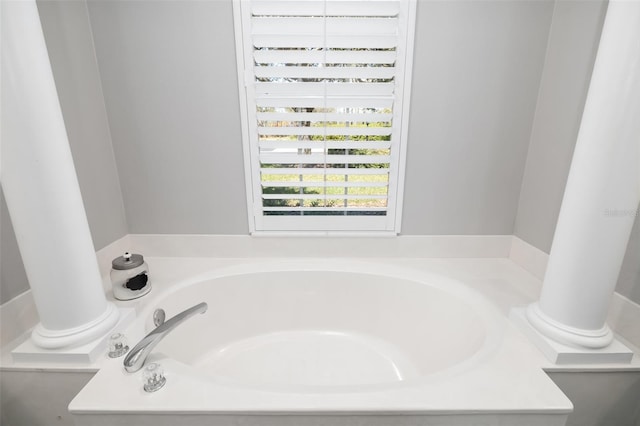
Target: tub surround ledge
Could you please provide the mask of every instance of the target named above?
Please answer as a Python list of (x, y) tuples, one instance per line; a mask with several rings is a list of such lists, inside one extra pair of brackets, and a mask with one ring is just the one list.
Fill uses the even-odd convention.
[[(531, 308), (531, 304), (528, 308), (515, 308), (511, 311), (510, 318), (520, 329), (538, 348), (553, 364), (563, 365), (570, 364), (576, 365), (581, 364), (630, 364), (634, 356), (634, 352), (619, 340), (613, 337), (611, 343), (603, 347), (593, 348), (579, 347), (566, 343), (559, 342), (560, 339), (551, 339), (537, 330), (541, 327), (553, 327), (553, 325), (539, 325), (536, 327), (532, 326), (531, 316), (527, 311)], [(555, 333), (561, 336), (562, 329), (548, 333)]]
[[(150, 298), (179, 281), (218, 268), (242, 264), (252, 260), (261, 260), (320, 256), (315, 244), (318, 239), (292, 239), (299, 250), (293, 250), (295, 244), (282, 239), (254, 238), (247, 236), (182, 235), (126, 235), (96, 253), (107, 299), (120, 308), (134, 308), (138, 313)], [(548, 255), (519, 238), (510, 236), (398, 236), (393, 244), (381, 245), (377, 251), (367, 251), (361, 260), (383, 259), (387, 262), (414, 265), (425, 268), (443, 267), (442, 271), (460, 272), (480, 288), (484, 285), (491, 287), (495, 278), (482, 277), (483, 270), (488, 270), (509, 285), (499, 291), (511, 295), (505, 299), (502, 295), (492, 301), (499, 304), (506, 316), (511, 309), (521, 307), (534, 301), (544, 276)], [(33, 362), (16, 364), (11, 358), (10, 352), (26, 340), (38, 320), (33, 299), (30, 290), (0, 306), (0, 325), (2, 323), (0, 369), (31, 370), (41, 369), (60, 370), (73, 369), (98, 371), (100, 362), (88, 364)], [(117, 301), (112, 296), (109, 275), (112, 259), (125, 251), (131, 251), (144, 254), (150, 266), (150, 275), (154, 288), (149, 296), (126, 302)], [(618, 338), (637, 353), (640, 346), (640, 306), (615, 292), (610, 305), (608, 322)], [(640, 368), (637, 355), (631, 364), (583, 364), (555, 366), (551, 363), (544, 364), (545, 369), (634, 370)], [(339, 244), (330, 241), (325, 244), (338, 246), (335, 256), (349, 257), (356, 245), (370, 246), (371, 239), (362, 239), (359, 243)], [(410, 252), (410, 248), (425, 243), (430, 249)], [(450, 257), (451, 252), (460, 247), (459, 256)], [(343, 243), (349, 240), (328, 238), (320, 240), (339, 240)], [(514, 267), (516, 271), (506, 271)], [(254, 240), (260, 240), (256, 246)]]
[[(0, 369), (16, 371), (89, 371), (98, 373), (69, 406), (78, 424), (108, 424), (111, 419), (135, 420), (138, 425), (156, 419), (172, 419), (183, 409), (193, 410), (210, 425), (223, 418), (246, 418), (261, 422), (282, 418), (308, 419), (311, 425), (316, 414), (332, 405), (332, 416), (340, 426), (339, 418), (407, 418), (413, 416), (425, 425), (445, 419), (459, 419), (451, 425), (473, 424), (488, 418), (497, 419), (518, 418), (521, 425), (562, 425), (572, 408), (571, 403), (546, 375), (544, 371), (640, 371), (640, 360), (636, 355), (629, 364), (553, 364), (508, 320), (509, 312), (515, 308), (523, 308), (537, 297), (541, 283), (536, 276), (544, 272), (546, 255), (516, 237), (451, 237), (439, 237), (435, 239), (442, 250), (435, 250), (432, 237), (400, 237), (391, 245), (356, 258), (343, 255), (361, 245), (366, 247), (370, 239), (350, 242), (330, 260), (315, 245), (317, 239), (294, 239), (280, 244), (280, 239), (217, 236), (176, 236), (171, 245), (172, 236), (151, 236), (129, 235), (97, 253), (107, 298), (121, 308), (133, 309), (138, 315), (147, 314), (154, 301), (173, 293), (176, 288), (205, 277), (231, 270), (241, 273), (257, 265), (275, 269), (307, 262), (321, 265), (332, 261), (345, 266), (358, 262), (374, 268), (403, 268), (428, 274), (438, 274), (458, 281), (482, 295), (499, 313), (503, 335), (493, 354), (470, 371), (412, 389), (399, 387), (391, 392), (369, 392), (373, 399), (364, 401), (345, 392), (324, 401), (325, 406), (319, 406), (312, 393), (296, 395), (284, 393), (249, 390), (251, 404), (239, 403), (235, 397), (240, 390), (221, 386), (195, 373), (193, 367), (159, 353), (152, 355), (164, 365), (168, 381), (164, 388), (151, 396), (143, 392), (140, 374), (127, 375), (122, 370), (122, 359), (109, 359), (103, 351), (92, 363), (15, 362), (8, 351), (24, 340), (24, 336), (4, 345)], [(124, 250), (142, 253), (148, 262), (154, 290), (147, 296), (128, 302), (113, 301), (108, 275), (111, 259)], [(612, 302), (612, 314), (617, 320), (610, 323), (615, 332), (621, 327), (632, 336), (637, 330), (638, 306), (620, 296)], [(135, 321), (127, 331), (128, 342), (133, 345), (146, 332), (140, 321)], [(409, 247), (419, 245), (423, 239), (432, 249), (407, 255)], [(28, 294), (15, 299), (9, 303), (21, 303), (20, 311), (29, 312)], [(461, 243), (466, 256), (446, 257)], [(0, 310), (3, 316), (15, 311), (5, 304)], [(105, 387), (119, 390), (105, 399)], [(502, 391), (487, 392), (487, 383)], [(463, 393), (461, 399), (445, 396), (459, 394), (461, 388)], [(487, 250), (483, 255), (477, 251), (486, 243)], [(390, 395), (398, 397), (392, 405), (388, 403)], [(291, 254), (295, 245), (299, 248), (295, 257)], [(425, 396), (433, 402), (424, 407)], [(176, 397), (183, 405), (172, 404)]]
[[(436, 424), (444, 418), (459, 417), (456, 425), (472, 425), (490, 417), (499, 422), (517, 414), (521, 424), (535, 426), (562, 425), (574, 407), (543, 371), (544, 358), (492, 303), (479, 293), (477, 280), (471, 287), (447, 275), (470, 276), (489, 281), (497, 276), (510, 280), (512, 273), (527, 276), (525, 272), (499, 259), (332, 259), (228, 259), (207, 270), (205, 259), (171, 259), (149, 257), (149, 265), (160, 277), (164, 271), (175, 271), (178, 264), (192, 274), (173, 278), (171, 285), (160, 278), (154, 282), (155, 295), (138, 310), (141, 317), (126, 333), (136, 342), (148, 329), (153, 309), (164, 307), (170, 312), (176, 312), (200, 297), (210, 303), (210, 319), (198, 316), (172, 335), (172, 343), (158, 348), (149, 361), (163, 364), (168, 383), (153, 396), (142, 392), (141, 372), (130, 374), (123, 371), (121, 360), (105, 360), (100, 370), (68, 407), (81, 424), (89, 424), (102, 416), (116, 415), (129, 420), (145, 416), (156, 419), (187, 412), (205, 423), (221, 415), (239, 416), (250, 415), (263, 420), (279, 415), (296, 416), (399, 416), (414, 415), (425, 425)], [(479, 351), (443, 370), (412, 376), (405, 380), (389, 383), (304, 388), (311, 385), (270, 385), (258, 379), (245, 383), (243, 370), (226, 372), (232, 376), (209, 375), (206, 358), (190, 361), (192, 355), (185, 348), (194, 332), (207, 328), (212, 340), (227, 335), (254, 335), (252, 328), (271, 330), (269, 323), (277, 324), (289, 317), (297, 318), (296, 326), (304, 328), (319, 321), (314, 317), (328, 311), (322, 303), (334, 306), (335, 314), (330, 316), (346, 330), (376, 336), (377, 326), (388, 331), (384, 321), (368, 332), (358, 329), (359, 318), (368, 318), (375, 306), (401, 323), (406, 313), (409, 320), (417, 304), (396, 314), (394, 310), (403, 305), (396, 294), (408, 291), (410, 301), (423, 297), (422, 288), (434, 293), (424, 300), (436, 299), (438, 308), (448, 299), (439, 297), (439, 291), (453, 296), (479, 315), (473, 324), (486, 331), (468, 336), (470, 341), (482, 337)], [(350, 311), (362, 293), (354, 290), (362, 285), (369, 289), (369, 294), (361, 302), (365, 306), (358, 316)], [(255, 322), (250, 319), (262, 305), (278, 319)], [(323, 286), (326, 276), (317, 274), (334, 274), (328, 282), (337, 284), (339, 274), (350, 274), (344, 285)], [(296, 289), (293, 296), (269, 297), (268, 289)], [(255, 300), (248, 300), (245, 308), (240, 300), (248, 294), (255, 294)], [(404, 327), (403, 336), (410, 340), (412, 327)], [(444, 352), (442, 356), (454, 358), (460, 354)], [(460, 322), (469, 328), (468, 319), (462, 315)], [(221, 301), (221, 294), (229, 294), (230, 300)], [(215, 331), (217, 322), (227, 326)], [(234, 325), (234, 315), (243, 320)], [(302, 307), (292, 306), (291, 297)], [(393, 343), (403, 347), (402, 339)], [(273, 273), (284, 274), (277, 280)], [(330, 295), (342, 295), (342, 301)], [(435, 305), (427, 310), (438, 312)], [(431, 320), (424, 327), (434, 327)], [(200, 348), (196, 353), (210, 353)]]
[(81, 345), (74, 345), (70, 347), (65, 347), (57, 349), (45, 349), (37, 345), (30, 339), (28, 339), (11, 351), (11, 357), (16, 364), (26, 364), (30, 363), (43, 364), (76, 364), (85, 365), (95, 363), (99, 357), (103, 356), (107, 346), (107, 340), (112, 333), (120, 332), (127, 328), (135, 319), (135, 310), (131, 308), (118, 308), (114, 307), (118, 312), (118, 320), (115, 326), (105, 329), (102, 337)]

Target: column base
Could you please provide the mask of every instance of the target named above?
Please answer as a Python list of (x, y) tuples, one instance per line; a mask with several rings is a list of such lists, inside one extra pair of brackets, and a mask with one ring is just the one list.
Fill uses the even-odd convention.
[[(130, 308), (118, 308), (110, 302), (112, 308), (108, 309), (108, 315), (97, 327), (85, 332), (73, 333), (73, 336), (78, 336), (83, 338), (74, 344), (63, 347), (45, 348), (35, 342), (34, 336), (38, 331), (38, 326), (32, 331), (32, 338), (28, 339), (10, 352), (15, 363), (70, 363), (89, 364), (95, 362), (101, 354), (105, 353), (108, 337), (112, 334), (124, 330), (135, 318), (135, 310)], [(63, 341), (69, 341), (69, 336), (56, 340), (50, 336), (46, 336), (45, 341), (50, 342), (52, 338), (54, 342)], [(38, 334), (38, 339), (43, 337)]]
[(40, 348), (49, 349), (56, 349), (81, 345), (85, 343), (93, 340), (105, 333), (117, 323), (120, 313), (113, 303), (107, 302), (107, 308), (103, 314), (93, 321), (76, 328), (61, 330), (48, 330), (39, 323), (34, 329), (31, 336), (33, 343)]
[[(535, 304), (525, 308), (515, 308), (511, 310), (510, 318), (538, 349), (554, 364), (589, 364), (630, 363), (634, 355), (633, 351), (614, 338), (612, 331), (607, 327), (604, 336), (596, 336), (595, 342), (609, 342), (605, 347), (595, 347), (593, 341), (588, 340), (588, 335), (586, 340), (591, 346), (577, 344), (574, 340), (584, 341), (586, 336), (570, 341), (574, 333), (553, 330), (550, 336), (538, 328), (534, 322), (538, 320), (536, 311), (537, 305)], [(561, 341), (554, 339), (556, 335), (560, 336)], [(531, 316), (536, 319), (531, 321)], [(554, 324), (550, 326), (557, 328)]]
[(593, 349), (603, 348), (609, 345), (613, 341), (614, 337), (612, 332), (606, 323), (600, 330), (590, 330), (574, 328), (560, 323), (552, 319), (541, 310), (538, 303), (533, 303), (527, 307), (525, 312), (528, 320), (540, 333), (560, 343), (571, 346), (576, 346), (584, 348)]

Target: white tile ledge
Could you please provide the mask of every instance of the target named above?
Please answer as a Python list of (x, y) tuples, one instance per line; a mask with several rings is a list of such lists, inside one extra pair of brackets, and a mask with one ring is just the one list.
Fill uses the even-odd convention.
[[(127, 251), (134, 251), (149, 257), (216, 257), (220, 258), (287, 257), (393, 257), (414, 258), (418, 257), (435, 258), (497, 258), (508, 257), (513, 238), (509, 235), (433, 236), (363, 237), (301, 237), (297, 238), (265, 236), (255, 237), (240, 235), (205, 235), (131, 234), (123, 237), (96, 252), (104, 286), (106, 292), (110, 291), (108, 278), (112, 259)], [(0, 337), (0, 346), (4, 346), (18, 337), (37, 324), (38, 320), (31, 291), (29, 290), (0, 306), (0, 321), (3, 326)]]
[(146, 256), (159, 257), (217, 257), (221, 258), (284, 257), (350, 257), (457, 258), (507, 258), (511, 250), (512, 235), (453, 235), (380, 237), (370, 236), (302, 236), (294, 238), (288, 237), (266, 236), (255, 237), (240, 235), (167, 235), (133, 234), (128, 236), (130, 244), (139, 252)]
[[(242, 235), (151, 235), (132, 234), (124, 236), (96, 252), (105, 292), (109, 294), (111, 290), (109, 276), (112, 259), (127, 251), (140, 253), (147, 257), (173, 257), (177, 258), (194, 257), (230, 259), (235, 258), (313, 257), (412, 258), (505, 258), (509, 255), (512, 239), (511, 235), (411, 236), (383, 237), (367, 236), (334, 236), (314, 237), (304, 236), (297, 238), (268, 236), (254, 237)], [(28, 339), (27, 333), (39, 322), (31, 290), (28, 290), (0, 306), (0, 348), (3, 353)], [(8, 364), (4, 360), (0, 365)]]
[[(97, 252), (105, 290), (110, 292), (108, 276), (112, 259), (127, 250), (141, 253), (149, 257), (211, 257), (224, 258), (325, 257), (450, 258), (504, 258), (509, 259), (540, 280), (544, 276), (548, 255), (514, 236), (401, 236), (394, 238), (313, 238), (303, 237), (294, 239), (270, 237), (191, 235), (127, 235)], [(37, 316), (31, 292), (28, 291), (0, 306), (0, 323), (3, 327), (0, 336), (0, 345), (4, 352), (24, 340), (27, 332), (37, 323)], [(619, 336), (639, 354), (640, 342), (640, 306), (616, 292), (612, 299), (609, 312), (609, 324)], [(637, 354), (631, 368), (635, 369), (640, 361)], [(598, 370), (611, 370), (603, 366), (593, 367)], [(0, 364), (6, 368), (7, 364), (4, 359)], [(70, 367), (61, 365), (62, 370)], [(572, 366), (565, 369), (573, 371)]]
[(539, 249), (517, 237), (513, 236), (510, 252), (508, 257), (514, 262), (530, 273), (541, 281), (544, 279), (549, 256), (547, 253)]

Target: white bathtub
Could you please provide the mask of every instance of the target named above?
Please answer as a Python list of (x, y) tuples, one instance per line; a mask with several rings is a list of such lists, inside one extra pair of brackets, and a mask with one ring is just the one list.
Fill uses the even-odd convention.
[(477, 363), (495, 347), (499, 337), (496, 316), (481, 296), (457, 282), (441, 277), (355, 263), (283, 263), (256, 265), (216, 272), (213, 276), (186, 283), (159, 297), (141, 316), (147, 319), (147, 331), (153, 329), (152, 314), (156, 308), (165, 309), (168, 318), (202, 301), (210, 306), (205, 314), (195, 316), (176, 329), (157, 346), (156, 351), (193, 367), (217, 383), (239, 387), (282, 392), (358, 392), (412, 385), (445, 374), (454, 374)]
[[(278, 261), (270, 260), (220, 268), (157, 292), (139, 315), (140, 321), (128, 333), (138, 339), (153, 328), (152, 315), (157, 308), (165, 309), (168, 318), (200, 302), (208, 302), (208, 312), (192, 317), (172, 331), (155, 349), (151, 361), (160, 362), (166, 370), (167, 384), (153, 395), (142, 391), (140, 373), (124, 374), (120, 360), (107, 363), (69, 407), (75, 414), (115, 413), (133, 415), (136, 423), (144, 424), (139, 415), (163, 413), (170, 425), (172, 415), (241, 415), (256, 420), (256, 415), (284, 415), (296, 425), (306, 423), (289, 415), (345, 415), (352, 420), (354, 415), (429, 415), (442, 420), (442, 414), (463, 416), (468, 422), (441, 423), (422, 420), (418, 424), (475, 424), (474, 415), (482, 415), (485, 422), (504, 422), (504, 416), (514, 416), (514, 424), (564, 424), (547, 416), (537, 417), (533, 397), (540, 389), (524, 390), (525, 396), (512, 397), (510, 386), (518, 386), (516, 380), (548, 380), (540, 369), (523, 369), (504, 362), (518, 355), (505, 350), (506, 319), (479, 293), (452, 279), (409, 268), (380, 263), (340, 260), (314, 260)], [(566, 399), (560, 399), (564, 406), (550, 397), (546, 413), (567, 413)], [(99, 424), (100, 414), (87, 423)], [(103, 424), (113, 424), (113, 417)], [(283, 420), (273, 424), (290, 424)]]

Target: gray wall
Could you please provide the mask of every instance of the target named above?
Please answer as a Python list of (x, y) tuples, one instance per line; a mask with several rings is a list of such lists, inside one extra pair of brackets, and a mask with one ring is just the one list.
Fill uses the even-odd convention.
[(99, 249), (128, 233), (124, 212), (124, 208), (111, 140), (110, 132), (95, 54), (86, 4), (84, 1), (46, 0), (38, 3), (38, 7), (68, 136), (85, 208), (95, 247)]
[(75, 426), (74, 416), (69, 413), (67, 407), (71, 401), (89, 381), (95, 374), (90, 372), (53, 371), (1, 371), (0, 376), (0, 426)]
[(553, 8), (553, 2), (503, 1), (419, 1), (415, 52), (403, 224), (403, 234), (512, 234), (516, 214), (522, 174), (525, 162)]
[[(122, 2), (92, 1), (88, 2), (98, 58), (130, 230), (134, 233), (192, 233), (247, 234), (247, 222), (231, 0), (210, 2), (176, 1)], [(456, 1), (419, 2), (419, 9), (403, 233), (408, 234), (512, 234), (515, 215), (553, 6), (551, 1)]]
[[(97, 250), (128, 233), (120, 189), (100, 82), (85, 1), (59, 1), (47, 0), (38, 3), (38, 7), (69, 140), (94, 245)], [(1, 230), (0, 235), (2, 255), (0, 259), (0, 305), (28, 289), (28, 284), (3, 197), (0, 197)]]
[(0, 305), (14, 298), (28, 289), (28, 282), (20, 254), (18, 249), (15, 235), (2, 191), (0, 189)]
[[(96, 250), (127, 233), (168, 233), (243, 234), (248, 233), (231, 1), (91, 1), (43, 1), (38, 4)], [(599, 1), (566, 1), (531, 1), (495, 1), (419, 1), (403, 224), (403, 234), (509, 234), (514, 233), (545, 252), (550, 247), (606, 7)], [(28, 288), (6, 213), (2, 215), (2, 252), (0, 304)], [(640, 225), (635, 225), (618, 291), (640, 302)]]
[(620, 294), (624, 295), (640, 305), (640, 220), (637, 215), (631, 235), (624, 260), (619, 277), (618, 284), (616, 289)]
[(640, 426), (640, 405), (638, 401), (640, 393), (640, 372), (628, 372), (551, 372), (547, 374), (574, 404), (574, 410), (569, 416), (566, 426)]
[[(523, 180), (514, 234), (536, 247), (548, 253), (550, 250), (579, 128), (606, 10), (606, 0), (591, 1), (560, 0), (556, 3), (547, 52)], [(640, 304), (640, 220), (636, 219), (618, 282), (617, 292)]]
[(237, 82), (232, 6), (231, 1), (170, 1), (89, 1), (89, 8), (97, 55), (129, 227), (132, 233), (223, 234), (248, 234), (243, 164), (239, 100)]
[(535, 116), (523, 179), (514, 234), (531, 244), (548, 253), (553, 237), (585, 102), (606, 9), (606, 1), (588, 1), (560, 0), (556, 4)]

